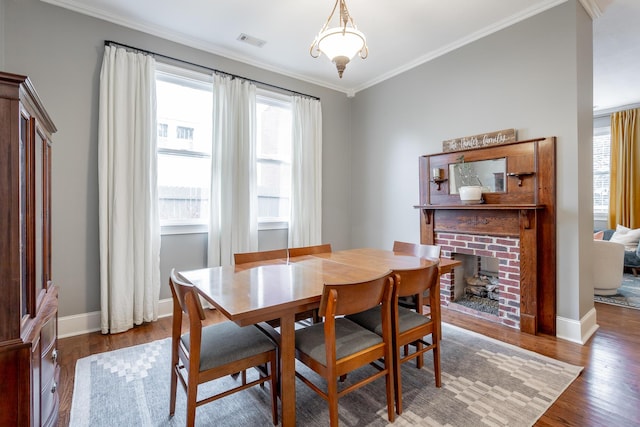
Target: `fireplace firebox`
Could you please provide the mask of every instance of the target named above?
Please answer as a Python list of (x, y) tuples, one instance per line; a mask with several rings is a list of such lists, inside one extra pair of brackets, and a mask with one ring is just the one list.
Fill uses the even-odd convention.
[(520, 254), (519, 239), (499, 236), (477, 235), (462, 233), (440, 233), (436, 232), (436, 244), (440, 245), (442, 256), (462, 261), (462, 265), (449, 274), (441, 277), (441, 300), (442, 304), (456, 310), (468, 313), (515, 328), (520, 328)]

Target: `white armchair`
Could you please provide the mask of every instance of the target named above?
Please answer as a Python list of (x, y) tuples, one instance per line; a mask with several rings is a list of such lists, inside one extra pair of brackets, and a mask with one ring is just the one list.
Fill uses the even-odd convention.
[(605, 240), (594, 240), (593, 259), (592, 258), (594, 291), (594, 295), (615, 295), (622, 282), (623, 277), (625, 248), (622, 244)]

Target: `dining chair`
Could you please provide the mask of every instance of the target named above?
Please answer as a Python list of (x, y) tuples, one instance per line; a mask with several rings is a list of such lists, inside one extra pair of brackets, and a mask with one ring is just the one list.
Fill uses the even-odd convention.
[[(274, 250), (242, 253), (234, 253), (234, 259), (235, 265), (242, 265), (248, 263), (281, 259), (287, 260), (288, 256), (288, 249), (278, 249)], [(313, 309), (301, 313), (297, 313), (295, 317), (296, 322), (311, 320), (312, 323), (317, 321), (317, 310)], [(275, 332), (272, 329), (264, 327), (264, 323), (260, 323), (259, 328), (264, 332), (273, 337)], [(265, 322), (273, 328), (276, 328), (280, 326), (279, 318)]]
[(281, 259), (286, 260), (288, 256), (287, 249), (278, 249), (274, 250), (253, 252), (238, 253), (234, 253), (234, 265), (240, 265), (255, 262), (270, 260)]
[[(392, 330), (394, 357), (393, 361), (395, 385), (396, 412), (402, 414), (402, 386), (401, 365), (412, 359), (416, 359), (416, 367), (420, 370), (423, 366), (423, 354), (428, 351), (433, 351), (434, 374), (436, 387), (441, 387), (440, 334), (440, 327), (441, 317), (438, 290), (438, 265), (434, 264), (427, 267), (409, 270), (396, 270), (397, 277), (392, 300)], [(380, 306), (368, 310), (347, 316), (348, 319), (375, 333), (382, 335), (385, 326), (380, 322)], [(417, 295), (420, 301), (425, 290), (429, 290), (432, 297), (430, 314), (426, 315), (401, 306), (395, 302), (400, 296)], [(414, 352), (408, 352), (409, 344), (417, 348)], [(427, 335), (431, 335), (431, 343), (424, 340)], [(400, 351), (405, 348), (404, 355)], [(437, 298), (437, 303), (433, 300)]]
[[(186, 281), (172, 269), (169, 282), (173, 300), (173, 319), (172, 328), (170, 417), (175, 414), (178, 378), (187, 395), (186, 426), (194, 426), (197, 407), (259, 384), (270, 382), (272, 420), (274, 425), (278, 425), (277, 398), (277, 346), (255, 326), (241, 327), (230, 321), (204, 326), (205, 314), (194, 286)], [(208, 397), (198, 396), (198, 389), (200, 385), (231, 374), (242, 372), (240, 385), (217, 393)], [(257, 379), (247, 383), (246, 370), (253, 367), (257, 368), (259, 375)], [(183, 313), (188, 317), (188, 332), (183, 333)], [(265, 371), (258, 368), (266, 365)]]
[(306, 246), (302, 247), (290, 248), (288, 250), (289, 257), (291, 258), (300, 256), (317, 254), (322, 253), (328, 253), (332, 252), (331, 244), (322, 244), (320, 245)]
[[(332, 249), (331, 244), (319, 244), (321, 245), (305, 246), (303, 247), (289, 248), (288, 251), (289, 258), (324, 253), (331, 253)], [(314, 309), (309, 312), (304, 312), (311, 314), (307, 317), (311, 319), (312, 323), (317, 323), (321, 320), (318, 314), (318, 309)], [(298, 322), (298, 315), (296, 319)]]
[[(331, 427), (338, 427), (338, 399), (343, 396), (375, 380), (384, 376), (386, 380), (386, 393), (388, 418), (391, 423), (395, 420), (394, 403), (394, 371), (392, 363), (391, 301), (395, 277), (389, 273), (375, 279), (362, 282), (324, 285), (318, 313), (324, 317), (324, 321), (296, 331), (295, 340), (296, 358), (323, 378), (326, 383), (326, 391), (298, 370), (296, 376), (328, 402)], [(381, 325), (381, 334), (373, 333), (342, 316), (363, 311), (379, 305), (379, 321)], [(338, 385), (339, 379), (354, 370), (370, 364), (376, 368), (374, 373), (339, 389)], [(383, 365), (374, 363), (383, 358)]]
[[(441, 249), (439, 245), (435, 245), (417, 244), (399, 241), (394, 241), (393, 252), (414, 256), (436, 261), (440, 258)], [(421, 310), (421, 308), (417, 303), (415, 296), (411, 295), (399, 297), (398, 303), (403, 307), (416, 309), (416, 311)], [(428, 291), (423, 297), (428, 297)]]
[(435, 245), (417, 244), (399, 241), (394, 241), (393, 250), (395, 252), (403, 253), (426, 259), (437, 260), (440, 258), (441, 249), (439, 245)]

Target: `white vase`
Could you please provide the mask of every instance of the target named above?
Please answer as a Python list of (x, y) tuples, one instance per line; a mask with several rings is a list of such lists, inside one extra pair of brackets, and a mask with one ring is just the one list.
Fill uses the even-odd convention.
[(468, 204), (476, 204), (482, 202), (482, 192), (483, 186), (462, 186), (458, 188), (460, 199), (463, 203)]

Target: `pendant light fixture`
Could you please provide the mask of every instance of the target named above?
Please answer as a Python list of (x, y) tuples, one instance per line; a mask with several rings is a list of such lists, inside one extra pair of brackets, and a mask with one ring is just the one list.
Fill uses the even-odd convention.
[[(353, 20), (349, 14), (346, 4), (344, 0), (337, 0), (329, 17), (310, 47), (310, 53), (312, 57), (317, 58), (322, 52), (335, 64), (340, 78), (341, 78), (348, 62), (357, 54), (364, 60), (368, 55), (368, 49), (365, 35), (358, 30)], [(340, 7), (339, 21), (337, 26), (330, 28), (331, 21), (339, 5)]]

